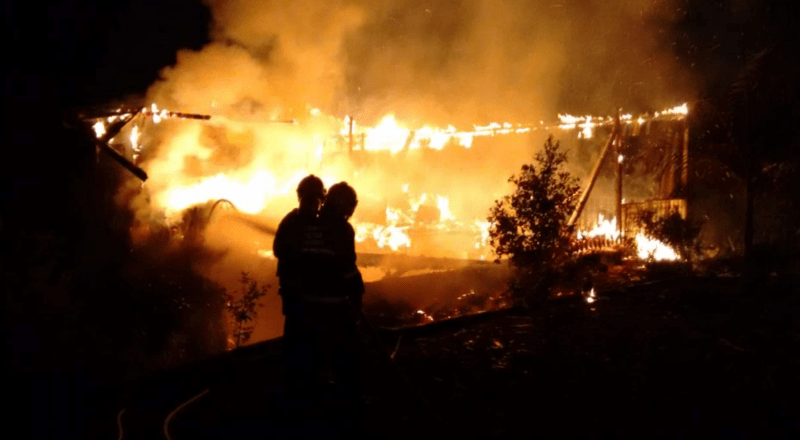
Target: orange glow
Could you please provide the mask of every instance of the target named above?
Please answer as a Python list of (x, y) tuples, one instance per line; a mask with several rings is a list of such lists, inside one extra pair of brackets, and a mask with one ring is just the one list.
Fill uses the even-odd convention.
[(260, 212), (264, 207), (267, 200), (271, 195), (288, 193), (287, 188), (278, 188), (276, 178), (268, 170), (259, 170), (253, 174), (246, 180), (239, 180), (233, 179), (223, 174), (219, 174), (202, 180), (193, 185), (171, 188), (165, 192), (160, 200), (172, 211), (180, 211), (198, 203), (216, 199), (228, 199), (241, 211), (252, 214)]
[(689, 112), (688, 107), (688, 103), (684, 103), (674, 107), (670, 109), (663, 110), (662, 112), (656, 112), (655, 115), (657, 117), (661, 115), (676, 115), (683, 116), (688, 115)]
[(432, 316), (428, 315), (425, 311), (421, 310), (418, 310), (414, 313), (417, 315), (421, 317), (425, 320), (428, 321), (433, 321), (434, 319)]
[(639, 258), (643, 260), (668, 261), (676, 261), (680, 260), (679, 255), (669, 246), (657, 240), (647, 237), (643, 233), (639, 233), (635, 238), (637, 249), (637, 254)]
[(409, 137), (410, 130), (400, 127), (395, 119), (393, 115), (386, 115), (376, 127), (367, 129), (366, 142), (364, 148), (371, 151), (378, 150), (388, 150), (395, 153), (403, 149)]
[[(295, 186), (304, 176), (311, 173), (321, 177), (327, 187), (344, 179), (358, 189), (362, 202), (352, 221), (361, 251), (406, 252), (417, 255), (436, 255), (461, 258), (484, 259), (491, 257), (488, 232), (490, 225), (485, 221), (490, 202), (502, 194), (493, 189), (474, 201), (464, 199), (465, 194), (476, 194), (474, 186), (468, 193), (452, 187), (429, 185), (428, 181), (447, 182), (428, 168), (413, 181), (405, 180), (399, 170), (369, 168), (359, 164), (348, 154), (349, 144), (355, 150), (387, 152), (393, 157), (402, 151), (426, 150), (459, 152), (472, 147), (475, 136), (512, 135), (537, 130), (575, 130), (581, 138), (592, 138), (595, 128), (614, 124), (613, 117), (559, 115), (559, 124), (498, 122), (473, 126), (471, 131), (460, 130), (452, 124), (440, 129), (429, 124), (414, 128), (388, 113), (373, 127), (359, 125), (347, 115), (342, 119), (326, 114), (317, 108), (305, 107), (303, 118), (292, 124), (273, 124), (271, 120), (283, 120), (278, 109), (262, 121), (242, 121), (216, 115), (208, 122), (175, 120), (186, 114), (164, 110), (154, 103), (141, 110), (140, 116), (159, 124), (159, 138), (143, 137), (142, 128), (153, 125), (134, 123), (124, 135), (131, 144), (137, 164), (143, 150), (153, 148), (141, 166), (151, 175), (146, 186), (152, 208), (174, 219), (185, 209), (212, 200), (227, 199), (240, 211), (275, 218), (296, 206)], [(601, 217), (594, 229), (578, 232), (578, 236), (606, 236), (617, 239), (616, 219), (605, 220)], [(644, 236), (639, 249), (651, 249), (656, 258), (670, 258), (660, 247)], [(106, 129), (106, 118), (93, 124), (97, 136)], [(679, 116), (686, 105), (675, 107), (669, 117)], [(638, 123), (649, 121), (651, 117), (644, 115), (634, 121)], [(375, 217), (376, 202), (383, 212)], [(622, 119), (633, 122), (632, 115), (625, 114)], [(363, 209), (371, 208), (368, 219)]]
[(106, 131), (105, 126), (102, 121), (98, 121), (93, 125), (93, 129), (97, 138), (101, 138), (105, 135)]
[(592, 238), (597, 237), (604, 237), (615, 241), (620, 235), (617, 226), (617, 219), (613, 218), (610, 220), (606, 220), (602, 214), (598, 215), (598, 220), (595, 226), (590, 231), (583, 231), (579, 230), (576, 236), (580, 239), (584, 237), (588, 237)]
[(439, 196), (437, 194), (437, 207), (440, 212), (440, 221), (455, 220), (455, 218), (450, 211), (449, 206), (449, 200), (447, 197)]
[[(674, 249), (667, 245), (657, 240), (647, 236), (643, 232), (639, 232), (634, 239), (637, 250), (637, 257), (642, 260), (667, 261), (677, 261), (681, 258)], [(617, 219), (613, 218), (610, 220), (605, 219), (602, 214), (598, 216), (598, 220), (594, 227), (588, 231), (579, 230), (577, 233), (578, 240), (587, 237), (604, 237), (610, 240), (619, 240), (620, 234), (617, 228)]]

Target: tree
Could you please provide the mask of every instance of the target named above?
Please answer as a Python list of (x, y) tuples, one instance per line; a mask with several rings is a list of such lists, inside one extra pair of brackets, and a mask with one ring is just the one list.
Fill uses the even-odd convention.
[(568, 225), (568, 220), (575, 207), (579, 193), (578, 179), (565, 170), (566, 152), (561, 152), (559, 142), (553, 143), (552, 136), (544, 143), (544, 149), (535, 155), (535, 163), (523, 165), (519, 174), (508, 179), (517, 187), (513, 193), (495, 201), (488, 218), (491, 225), (489, 232), (490, 243), (499, 259), (507, 257), (516, 270), (516, 276), (511, 288), (519, 293), (531, 293), (540, 291), (549, 285), (558, 268), (569, 260), (573, 228)]
[(257, 317), (257, 307), (262, 306), (259, 300), (266, 295), (270, 285), (263, 285), (259, 287), (258, 283), (250, 277), (247, 272), (242, 272), (241, 282), (243, 286), (242, 295), (238, 300), (228, 293), (223, 293), (226, 308), (235, 324), (235, 329), (233, 333), (236, 348), (249, 341), (255, 326), (255, 321)]
[[(796, 79), (800, 73), (800, 57), (796, 52), (797, 36), (788, 37), (785, 29), (777, 33), (788, 38), (763, 38), (756, 33), (742, 36), (740, 57), (743, 65), (732, 80), (720, 102), (704, 102), (698, 114), (706, 117), (698, 122), (701, 129), (692, 131), (698, 133), (692, 166), (707, 181), (713, 181), (710, 173), (714, 171), (737, 184), (738, 190), (731, 190), (730, 194), (741, 193), (743, 202), (742, 237), (746, 274), (765, 262), (756, 253), (758, 246), (782, 247), (789, 243), (796, 245), (798, 213), (800, 193), (796, 190), (800, 175), (797, 171), (800, 158), (800, 107), (797, 103), (800, 96), (800, 87)], [(749, 288), (758, 286), (748, 281)]]

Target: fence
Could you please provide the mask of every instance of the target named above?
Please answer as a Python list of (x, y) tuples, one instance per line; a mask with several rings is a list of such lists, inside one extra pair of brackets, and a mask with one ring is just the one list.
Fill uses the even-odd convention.
[(662, 218), (667, 216), (673, 212), (678, 212), (684, 220), (687, 216), (687, 203), (685, 199), (661, 199), (659, 200), (649, 200), (644, 202), (628, 203), (622, 205), (622, 224), (625, 236), (631, 237), (636, 235), (640, 230), (641, 218), (643, 213), (650, 211), (655, 212), (655, 218)]

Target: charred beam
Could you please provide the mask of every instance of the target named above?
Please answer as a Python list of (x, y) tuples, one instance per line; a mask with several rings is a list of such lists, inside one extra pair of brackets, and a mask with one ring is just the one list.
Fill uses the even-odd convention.
[(126, 114), (121, 116), (121, 119), (114, 122), (107, 128), (106, 127), (106, 132), (98, 141), (107, 146), (107, 143), (122, 130), (122, 128), (136, 116), (139, 112), (138, 110), (134, 112)]
[(211, 115), (195, 114), (191, 113), (175, 112), (168, 111), (162, 112), (155, 112), (146, 110), (141, 113), (146, 116), (170, 117), (174, 118), (189, 119), (207, 120), (211, 119)]
[[(100, 139), (92, 134), (87, 133), (92, 139), (97, 149), (103, 152), (133, 174), (142, 181), (146, 181), (148, 177), (147, 173), (142, 169), (134, 164), (121, 154), (109, 146), (108, 142), (121, 131), (124, 126), (138, 114), (142, 110), (137, 110), (133, 112), (120, 114), (114, 113), (113, 115), (122, 118), (112, 123), (106, 130), (106, 132)], [(78, 115), (79, 118), (85, 117), (82, 115)]]
[(610, 147), (617, 135), (619, 129), (619, 125), (617, 122), (614, 126), (605, 145), (601, 151), (600, 155), (594, 167), (589, 176), (587, 184), (568, 222), (569, 227), (573, 226), (579, 217), (587, 201), (595, 182), (602, 164), (608, 153)]
[(92, 113), (83, 112), (78, 115), (79, 118), (86, 121), (97, 119), (104, 119), (112, 117), (122, 118), (140, 113), (147, 117), (151, 117), (155, 116), (163, 118), (173, 118), (190, 119), (207, 120), (211, 119), (211, 115), (166, 111), (160, 111), (154, 112), (151, 110), (142, 109), (134, 110), (127, 109), (123, 111), (112, 111), (90, 112)]
[(142, 169), (135, 165), (122, 155), (102, 141), (98, 139), (95, 143), (99, 150), (104, 152), (126, 169), (132, 173), (142, 181), (146, 181), (148, 177), (147, 173)]
[(689, 196), (688, 192), (689, 178), (689, 128), (688, 123), (684, 119), (683, 142), (681, 183), (682, 189), (682, 196), (688, 201)]

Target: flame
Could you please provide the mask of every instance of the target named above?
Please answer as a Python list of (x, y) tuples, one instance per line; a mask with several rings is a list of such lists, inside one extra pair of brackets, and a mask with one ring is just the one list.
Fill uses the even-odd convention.
[(590, 304), (596, 301), (595, 291), (594, 288), (592, 288), (586, 297), (586, 302)]
[[(474, 133), (466, 132), (458, 132), (456, 128), (451, 125), (444, 129), (427, 126), (414, 130), (403, 126), (395, 119), (394, 115), (390, 114), (385, 116), (377, 126), (365, 129), (364, 149), (369, 151), (382, 150), (390, 151), (393, 155), (405, 148), (418, 149), (424, 147), (436, 150), (441, 150), (449, 143), (457, 144), (465, 148), (471, 148)], [(350, 132), (349, 123), (349, 116), (344, 121), (345, 126), (340, 133), (344, 136), (349, 136)]]
[(129, 139), (131, 143), (132, 148), (137, 152), (140, 152), (141, 148), (138, 143), (138, 141), (141, 135), (140, 131), (138, 126), (134, 125), (131, 131), (131, 133)]
[(583, 128), (582, 132), (581, 132), (584, 138), (588, 139), (592, 138), (592, 129), (595, 125), (591, 123), (592, 117), (591, 116), (587, 116), (586, 121), (585, 123), (579, 126)]
[[(246, 141), (255, 145), (276, 144), (281, 150), (254, 149), (257, 157), (247, 165), (234, 169), (206, 166), (216, 152), (201, 141), (204, 135), (201, 123), (178, 124), (160, 144), (158, 151), (143, 164), (151, 178), (148, 182), (152, 204), (169, 216), (194, 205), (222, 198), (230, 200), (239, 210), (252, 214), (287, 208), (295, 204), (294, 187), (309, 171), (321, 177), (327, 187), (340, 180), (351, 181), (366, 193), (363, 198), (386, 202), (384, 221), (353, 221), (357, 241), (365, 246), (374, 246), (387, 251), (415, 251), (411, 245), (426, 242), (417, 238), (420, 231), (451, 231), (468, 236), (466, 242), (457, 253), (469, 258), (484, 258), (489, 255), (489, 223), (480, 218), (465, 217), (462, 212), (464, 203), (452, 203), (454, 194), (417, 191), (417, 182), (394, 181), (387, 187), (403, 198), (402, 202), (385, 196), (382, 185), (364, 185), (370, 175), (356, 167), (346, 158), (329, 149), (331, 145), (349, 144), (351, 133), (353, 150), (378, 151), (396, 154), (404, 150), (471, 148), (475, 136), (496, 136), (556, 129), (575, 130), (581, 138), (591, 138), (597, 128), (614, 124), (614, 117), (558, 115), (559, 123), (548, 125), (543, 120), (537, 123), (495, 122), (466, 129), (447, 124), (444, 128), (431, 125), (413, 126), (400, 121), (392, 114), (387, 114), (373, 127), (358, 125), (349, 114), (342, 119), (326, 114), (317, 108), (305, 106), (308, 116), (295, 128), (264, 128), (263, 123), (235, 121), (216, 115), (212, 123), (225, 128), (227, 135), (238, 136), (240, 131), (251, 137)], [(591, 231), (579, 231), (578, 236), (619, 238), (616, 219), (601, 218)], [(151, 118), (156, 124), (167, 118), (190, 118), (194, 115), (169, 111), (153, 103), (141, 109), (140, 118)], [(143, 124), (132, 125), (129, 137), (135, 161), (145, 147), (141, 146)], [(121, 113), (98, 121), (91, 120), (97, 137), (103, 136), (108, 123), (132, 113)], [(423, 216), (428, 223), (416, 221), (423, 205), (438, 209), (440, 218), (431, 220), (427, 213)], [(660, 113), (674, 117), (688, 114), (688, 106), (684, 104)], [(666, 258), (664, 252), (650, 241), (643, 241), (639, 248), (654, 247), (656, 258)], [(653, 118), (644, 114), (634, 121), (641, 124)], [(635, 120), (629, 113), (620, 118), (631, 123)], [(282, 114), (277, 110), (269, 118), (278, 119)], [(281, 136), (280, 141), (274, 141), (274, 136)]]
[(396, 251), (402, 248), (407, 248), (411, 247), (411, 241), (406, 232), (409, 228), (410, 218), (400, 210), (395, 208), (387, 207), (385, 211), (387, 225), (378, 225), (373, 223), (354, 221), (355, 237), (357, 243), (362, 243), (368, 238), (372, 238), (378, 247), (382, 249), (387, 248)]
[[(689, 112), (688, 107), (688, 103), (684, 103), (673, 108), (664, 110), (660, 113), (663, 115), (684, 115), (682, 116), (688, 115)], [(660, 115), (656, 111), (656, 116)]]
[(529, 132), (531, 128), (522, 124), (518, 124), (514, 125), (507, 122), (501, 124), (496, 122), (492, 122), (486, 125), (473, 125), (475, 130), (468, 134), (475, 136), (487, 136), (504, 135), (514, 133), (525, 133)]
[(381, 248), (388, 246), (392, 251), (396, 251), (402, 247), (411, 247), (411, 241), (405, 232), (405, 228), (398, 227), (393, 225), (383, 227), (379, 226), (373, 232), (373, 237), (376, 241), (378, 246)]
[(425, 203), (427, 197), (425, 193), (424, 193), (417, 199), (412, 199), (414, 198), (409, 199), (409, 201), (411, 208), (412, 212), (416, 213), (419, 209), (420, 206)]
[(347, 115), (343, 118), (343, 122), (342, 127), (340, 131), (340, 135), (343, 136), (349, 136), (350, 132), (350, 124), (352, 123), (353, 130), (354, 132), (356, 128), (356, 124), (352, 117), (348, 115)]
[(580, 126), (581, 129), (580, 136), (586, 139), (589, 139), (593, 137), (593, 128), (599, 124), (591, 121), (594, 119), (602, 122), (604, 118), (600, 117), (587, 116), (577, 117), (567, 114), (558, 114), (558, 117), (561, 123), (558, 127), (563, 130), (570, 130)]
[(585, 121), (585, 118), (576, 117), (568, 114), (562, 115), (561, 113), (557, 115), (561, 122), (561, 125), (559, 125), (559, 128), (564, 129), (574, 129), (578, 122)]
[(102, 121), (98, 121), (91, 127), (93, 127), (95, 134), (98, 139), (103, 137), (106, 133), (105, 125), (104, 125)]
[(149, 113), (146, 108), (143, 108), (143, 113), (147, 113), (151, 114), (153, 122), (157, 124), (161, 122), (162, 119), (168, 117), (168, 113), (165, 109), (159, 110), (156, 104), (152, 102), (151, 107)]
[(455, 220), (455, 218), (450, 211), (449, 206), (449, 197), (437, 196), (437, 206), (440, 212), (440, 221)]
[(477, 221), (477, 219), (474, 223), (478, 230), (479, 234), (478, 239), (475, 244), (475, 249), (480, 249), (488, 246), (489, 238), (489, 229), (492, 223), (485, 221)]
[(388, 150), (393, 153), (397, 153), (403, 149), (409, 137), (410, 131), (399, 126), (393, 115), (386, 115), (376, 127), (368, 129), (364, 147), (367, 151), (380, 150)]
[(134, 125), (131, 131), (129, 138), (132, 148), (134, 152), (133, 157), (134, 162), (136, 161), (141, 152), (141, 146), (139, 143), (139, 139), (141, 135), (138, 125)]
[(639, 258), (643, 260), (668, 261), (676, 261), (680, 260), (679, 255), (669, 246), (655, 239), (649, 238), (640, 232), (635, 238), (637, 249), (637, 254)]
[(324, 147), (322, 143), (320, 143), (315, 151), (315, 158), (316, 158), (318, 162), (322, 162), (323, 156), (323, 151)]
[[(406, 148), (417, 149), (424, 147), (436, 150), (441, 150), (450, 143), (469, 149), (475, 136), (492, 136), (525, 133), (530, 132), (535, 124), (518, 124), (493, 122), (485, 125), (473, 125), (473, 131), (459, 131), (451, 125), (444, 129), (427, 126), (415, 129), (400, 123), (393, 114), (386, 114), (375, 127), (369, 127), (359, 130), (353, 121), (352, 134), (364, 133), (363, 148), (370, 151), (383, 150), (394, 154)], [(586, 139), (592, 138), (595, 127), (614, 124), (614, 118), (588, 115), (584, 116), (575, 116), (568, 114), (558, 114), (559, 121), (558, 128), (565, 130), (580, 128), (579, 136)], [(684, 116), (688, 114), (688, 105), (685, 103), (670, 109), (655, 113), (655, 117), (670, 115)], [(345, 116), (340, 134), (348, 137), (351, 133), (350, 128), (351, 116)], [(629, 124), (635, 122), (631, 113), (620, 114), (620, 121)], [(641, 116), (635, 121), (639, 124), (646, 122), (645, 116)], [(539, 121), (539, 125), (545, 125), (544, 121)], [(552, 129), (552, 125), (541, 128)], [(361, 149), (360, 144), (353, 149)]]
[[(639, 232), (634, 239), (637, 249), (637, 257), (642, 260), (669, 261), (677, 261), (681, 258), (674, 249), (656, 239), (646, 236), (643, 232)], [(587, 237), (604, 237), (610, 240), (616, 240), (621, 236), (617, 228), (617, 219), (606, 220), (602, 214), (599, 214), (597, 224), (589, 231), (578, 230), (577, 234), (578, 240)]]
[(580, 239), (586, 237), (594, 238), (595, 237), (604, 237), (615, 241), (620, 235), (617, 226), (617, 219), (613, 218), (610, 220), (606, 220), (602, 214), (599, 214), (597, 223), (591, 230), (587, 231), (578, 230), (577, 237)]
[(428, 321), (433, 321), (434, 319), (432, 316), (428, 315), (425, 311), (421, 310), (417, 310), (415, 313), (415, 315), (421, 316), (423, 318)]
[(273, 195), (290, 193), (289, 189), (278, 187), (276, 179), (269, 170), (258, 170), (245, 180), (237, 180), (223, 174), (219, 174), (201, 180), (193, 185), (173, 187), (161, 194), (159, 202), (168, 207), (168, 211), (180, 211), (196, 204), (215, 199), (228, 199), (241, 211), (252, 214), (257, 213), (264, 209), (267, 199)]
[(257, 250), (257, 255), (262, 258), (269, 259), (275, 259), (274, 254), (272, 250)]

